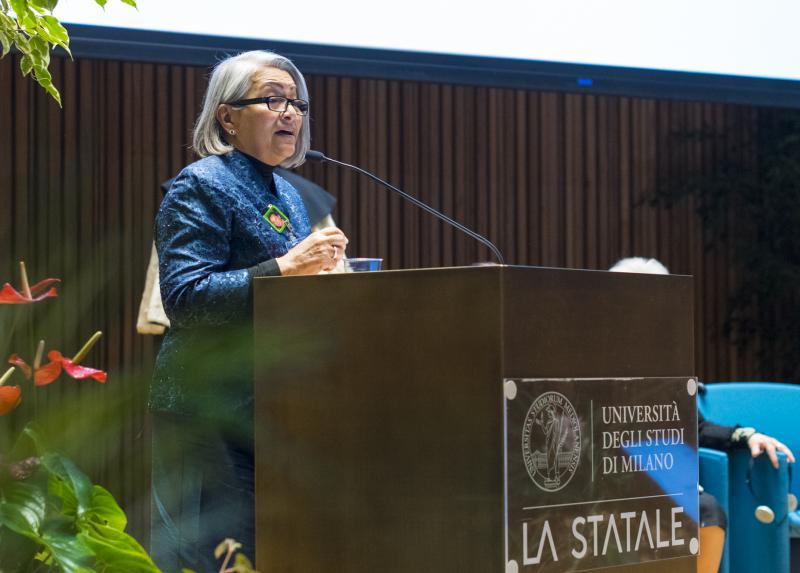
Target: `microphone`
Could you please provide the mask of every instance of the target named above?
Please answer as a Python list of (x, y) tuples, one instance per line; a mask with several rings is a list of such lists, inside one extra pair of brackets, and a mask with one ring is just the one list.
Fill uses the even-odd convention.
[(489, 240), (409, 194), (395, 187), (371, 173), (359, 167), (327, 157), (322, 152), (314, 150), (308, 150), (305, 155), (305, 158), (311, 161), (321, 163), (330, 162), (356, 171), (364, 175), (388, 189), (394, 192), (413, 204), (434, 216), (454, 227), (487, 247), (494, 255), (500, 264), (505, 264), (504, 259), (499, 249), (492, 243)]

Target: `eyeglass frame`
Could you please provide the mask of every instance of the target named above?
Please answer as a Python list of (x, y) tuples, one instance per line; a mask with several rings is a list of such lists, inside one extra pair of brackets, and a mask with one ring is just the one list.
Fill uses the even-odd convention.
[[(290, 104), (300, 116), (304, 116), (308, 114), (310, 106), (308, 101), (301, 99), (294, 99), (283, 96), (265, 96), (261, 97), (251, 98), (237, 100), (233, 102), (227, 102), (227, 105), (238, 107), (265, 103), (272, 112), (285, 113), (288, 109)], [(283, 110), (276, 110), (271, 107), (271, 100), (275, 99), (280, 99), (285, 100), (285, 105)], [(296, 102), (301, 102), (301, 105), (305, 104), (305, 110), (300, 109), (296, 104)]]

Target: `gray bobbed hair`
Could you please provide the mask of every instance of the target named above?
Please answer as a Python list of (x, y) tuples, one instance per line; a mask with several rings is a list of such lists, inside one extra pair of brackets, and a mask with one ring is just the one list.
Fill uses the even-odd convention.
[[(296, 84), (298, 98), (308, 101), (308, 90), (303, 76), (294, 64), (288, 59), (272, 52), (255, 50), (246, 52), (227, 58), (216, 65), (212, 73), (204, 99), (202, 110), (195, 125), (193, 135), (193, 148), (202, 157), (225, 154), (234, 149), (225, 139), (224, 133), (216, 117), (216, 113), (220, 104), (244, 98), (251, 86), (253, 74), (265, 68), (276, 68), (288, 72)], [(310, 130), (309, 115), (302, 116), (301, 131), (294, 154), (285, 160), (280, 166), (290, 168), (301, 166), (310, 147)]]

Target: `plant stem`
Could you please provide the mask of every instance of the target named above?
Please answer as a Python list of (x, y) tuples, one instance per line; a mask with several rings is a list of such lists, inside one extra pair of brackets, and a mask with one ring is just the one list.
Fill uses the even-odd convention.
[[(5, 324), (0, 323), (0, 332), (3, 332), (4, 337), (0, 346), (0, 351), (5, 352), (9, 349), (13, 341), (13, 336), (20, 318), (22, 312), (26, 310), (23, 305), (13, 305), (17, 308), (9, 309), (13, 316), (10, 327), (6, 328)], [(4, 319), (3, 323), (6, 322)]]
[(86, 356), (93, 346), (102, 335), (102, 331), (97, 331), (84, 345), (79, 351), (73, 358), (72, 361), (75, 364), (79, 364)]
[(234, 551), (233, 547), (229, 545), (228, 549), (227, 554), (223, 562), (219, 573), (227, 573), (228, 571), (227, 566), (234, 552)]

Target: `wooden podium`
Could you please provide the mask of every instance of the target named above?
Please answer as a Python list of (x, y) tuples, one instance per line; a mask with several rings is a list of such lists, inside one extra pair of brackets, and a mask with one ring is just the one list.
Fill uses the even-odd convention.
[[(511, 378), (593, 378), (690, 377), (694, 374), (693, 289), (692, 278), (538, 268), (496, 266), (258, 279), (254, 283), (256, 434), (257, 568), (263, 572), (348, 573), (507, 572), (504, 550), (504, 380)], [(687, 573), (696, 571), (694, 556), (622, 566), (622, 571)]]

